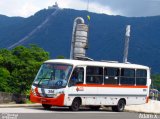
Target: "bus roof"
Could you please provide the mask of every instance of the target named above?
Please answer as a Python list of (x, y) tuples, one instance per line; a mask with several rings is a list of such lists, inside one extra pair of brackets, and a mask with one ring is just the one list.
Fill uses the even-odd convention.
[(125, 68), (129, 68), (144, 69), (149, 69), (149, 67), (142, 65), (127, 63), (122, 63), (106, 61), (105, 62), (103, 61), (86, 61), (78, 60), (64, 59), (53, 59), (45, 61), (45, 63), (62, 63), (69, 64), (77, 66), (99, 66), (106, 67), (104, 66), (109, 67), (114, 67)]

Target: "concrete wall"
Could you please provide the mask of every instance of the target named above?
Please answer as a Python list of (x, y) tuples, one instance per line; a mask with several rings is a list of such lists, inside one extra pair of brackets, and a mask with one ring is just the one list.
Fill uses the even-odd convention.
[(0, 92), (0, 105), (2, 103), (6, 103), (13, 102), (13, 97), (12, 99), (13, 95), (13, 94), (2, 92)]
[(8, 103), (13, 102), (20, 104), (21, 103), (25, 103), (27, 98), (30, 99), (28, 98), (29, 96), (18, 94), (13, 94), (4, 92), (0, 92), (0, 104), (4, 103)]

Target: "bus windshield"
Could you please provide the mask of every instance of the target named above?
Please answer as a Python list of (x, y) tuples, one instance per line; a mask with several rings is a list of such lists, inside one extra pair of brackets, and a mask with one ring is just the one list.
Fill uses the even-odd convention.
[(56, 89), (58, 88), (62, 88), (66, 87), (68, 80), (69, 77), (72, 69), (72, 66), (71, 65), (63, 64), (47, 63), (46, 63), (42, 65), (33, 83), (33, 85), (38, 85), (39, 87)]

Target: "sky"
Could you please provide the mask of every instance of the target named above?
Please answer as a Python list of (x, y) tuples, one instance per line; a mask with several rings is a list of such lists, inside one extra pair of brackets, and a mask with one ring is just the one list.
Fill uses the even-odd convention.
[[(160, 0), (89, 0), (89, 4), (88, 11), (93, 12), (100, 13), (104, 13), (110, 15), (120, 15), (130, 17), (152, 16), (160, 15)], [(38, 11), (45, 8), (48, 8), (48, 6), (52, 6), (55, 2), (58, 2), (60, 8), (70, 8), (80, 10), (87, 10), (87, 6), (88, 0), (0, 0), (0, 14), (6, 15), (9, 16), (17, 16), (28, 17), (32, 15)]]

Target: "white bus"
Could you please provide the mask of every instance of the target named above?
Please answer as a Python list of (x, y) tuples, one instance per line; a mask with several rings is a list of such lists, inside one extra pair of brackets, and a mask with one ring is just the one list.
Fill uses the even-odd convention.
[(44, 108), (48, 109), (52, 106), (68, 106), (71, 110), (75, 111), (79, 110), (80, 106), (87, 106), (93, 109), (98, 109), (102, 106), (111, 106), (113, 111), (120, 111), (118, 112), (124, 111), (125, 105), (140, 104), (147, 103), (149, 96), (149, 88), (151, 83), (150, 74), (150, 67), (134, 64), (113, 62), (87, 61), (76, 60), (62, 59), (56, 59), (54, 60), (49, 60), (45, 62), (41, 67), (33, 83), (31, 88), (30, 99), (32, 102), (41, 103)]

